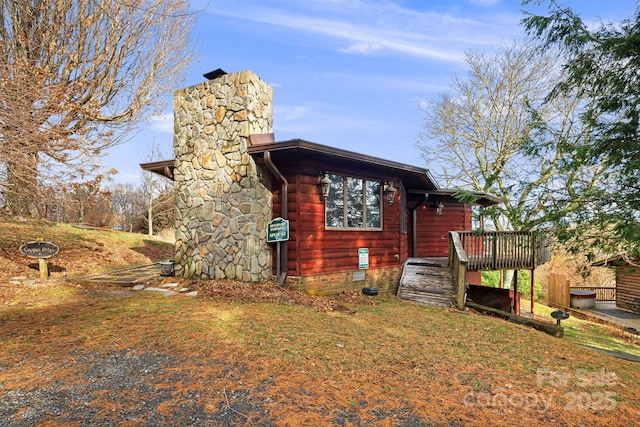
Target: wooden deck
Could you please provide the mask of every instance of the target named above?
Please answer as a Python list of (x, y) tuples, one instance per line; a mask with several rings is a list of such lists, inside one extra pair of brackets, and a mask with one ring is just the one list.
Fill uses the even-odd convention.
[(533, 269), (551, 260), (551, 248), (549, 239), (544, 235), (532, 232), (476, 232), (466, 231), (464, 232), (455, 232), (459, 237), (468, 261), (467, 270), (498, 270)]
[(549, 239), (539, 233), (531, 232), (449, 232), (449, 258), (411, 258), (405, 261), (397, 295), (402, 299), (435, 306), (448, 307), (455, 305), (462, 310), (465, 304), (465, 297), (466, 272), (470, 270), (478, 271), (487, 270), (515, 270), (526, 269), (531, 270), (551, 260), (551, 247)]

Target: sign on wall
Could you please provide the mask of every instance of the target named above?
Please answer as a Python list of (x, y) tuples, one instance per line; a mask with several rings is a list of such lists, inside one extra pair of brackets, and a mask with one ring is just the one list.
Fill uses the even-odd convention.
[(359, 248), (358, 251), (358, 264), (359, 269), (368, 269), (369, 267), (369, 253), (368, 248)]

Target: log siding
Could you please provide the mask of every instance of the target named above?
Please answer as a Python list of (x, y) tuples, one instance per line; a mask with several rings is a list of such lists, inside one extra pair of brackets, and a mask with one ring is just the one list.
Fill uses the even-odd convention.
[(622, 308), (631, 310), (634, 298), (640, 298), (640, 273), (639, 269), (631, 266), (622, 266), (617, 267), (616, 278), (616, 306)]

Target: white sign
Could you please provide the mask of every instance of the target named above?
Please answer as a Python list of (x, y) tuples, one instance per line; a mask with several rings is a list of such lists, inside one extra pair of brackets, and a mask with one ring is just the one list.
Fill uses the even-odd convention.
[(369, 253), (368, 248), (359, 248), (358, 251), (358, 260), (359, 258), (358, 265), (359, 269), (368, 269), (369, 267)]

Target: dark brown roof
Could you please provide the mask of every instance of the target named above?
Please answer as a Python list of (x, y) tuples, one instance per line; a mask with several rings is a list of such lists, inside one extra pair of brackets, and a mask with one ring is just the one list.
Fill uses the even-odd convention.
[(459, 189), (441, 189), (443, 190), (430, 191), (429, 195), (433, 197), (440, 196), (448, 196), (471, 204), (475, 204), (487, 207), (503, 203), (502, 199), (496, 196), (478, 191)]
[[(312, 160), (316, 163), (324, 163), (328, 165), (327, 169), (340, 166), (347, 168), (355, 166), (365, 167), (382, 178), (387, 177), (399, 177), (409, 193), (428, 193), (432, 195), (438, 195), (455, 197), (463, 191), (440, 189), (428, 169), (409, 165), (315, 143), (300, 139), (274, 142), (268, 138), (255, 138), (252, 134), (252, 140), (259, 142), (247, 148), (250, 155), (260, 159), (265, 152), (269, 152), (272, 160), (276, 167), (280, 164), (288, 164), (294, 160)], [(156, 162), (140, 164), (143, 169), (173, 179), (174, 160)], [(464, 193), (472, 195), (475, 200), (471, 204), (475, 203), (486, 206), (502, 203), (502, 199), (481, 192), (465, 191)]]
[(326, 163), (328, 170), (332, 167), (343, 166), (349, 167), (353, 165), (363, 166), (380, 176), (399, 177), (407, 188), (415, 187), (426, 190), (434, 190), (438, 188), (437, 184), (430, 174), (429, 170), (392, 161), (315, 143), (300, 139), (291, 140), (268, 143), (250, 146), (247, 151), (254, 156), (269, 152), (274, 163), (277, 167), (279, 163), (289, 162), (293, 159), (311, 159), (316, 163)]
[(159, 161), (139, 164), (142, 169), (149, 172), (155, 173), (162, 176), (173, 180), (174, 160), (162, 160), (164, 161)]

